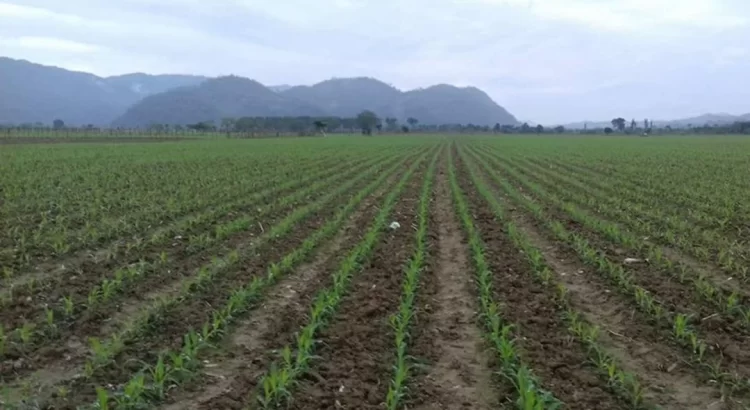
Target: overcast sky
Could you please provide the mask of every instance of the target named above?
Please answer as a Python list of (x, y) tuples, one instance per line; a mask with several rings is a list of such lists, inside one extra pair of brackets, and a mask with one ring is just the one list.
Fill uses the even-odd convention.
[(310, 84), (333, 77), (372, 76), (405, 90), (440, 83), (478, 86), (520, 119), (548, 123), (610, 119), (616, 116), (643, 118), (670, 119), (710, 112), (750, 113), (750, 0), (129, 0), (0, 0), (0, 55), (105, 75), (133, 72), (202, 74), (207, 75), (238, 74), (269, 84)]

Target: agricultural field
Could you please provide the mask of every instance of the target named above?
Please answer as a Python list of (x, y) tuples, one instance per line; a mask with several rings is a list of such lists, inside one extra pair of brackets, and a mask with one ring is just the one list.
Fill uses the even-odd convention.
[(0, 409), (296, 409), (743, 409), (750, 405), (750, 205), (750, 140), (725, 137), (608, 138), (420, 135), (416, 136), (105, 143), (7, 144), (0, 147)]

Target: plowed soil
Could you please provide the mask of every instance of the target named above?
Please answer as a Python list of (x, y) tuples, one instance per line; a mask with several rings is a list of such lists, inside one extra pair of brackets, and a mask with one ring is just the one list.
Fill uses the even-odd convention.
[(414, 231), (416, 226), (420, 189), (424, 176), (424, 166), (421, 172), (415, 173), (405, 187), (389, 219), (400, 223), (400, 228), (384, 232), (381, 239), (369, 261), (353, 279), (350, 290), (342, 301), (335, 319), (321, 332), (319, 358), (315, 371), (301, 382), (290, 408), (300, 410), (347, 408), (345, 409), (381, 409), (388, 389), (392, 371), (393, 353), (393, 333), (388, 320), (398, 306), (403, 278), (403, 269), (415, 248)]

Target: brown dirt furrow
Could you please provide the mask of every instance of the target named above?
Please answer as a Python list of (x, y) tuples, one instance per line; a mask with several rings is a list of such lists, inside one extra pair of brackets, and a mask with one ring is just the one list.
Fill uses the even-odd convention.
[[(136, 313), (149, 305), (157, 298), (173, 296), (179, 292), (184, 281), (193, 276), (200, 266), (210, 261), (211, 255), (221, 254), (217, 249), (227, 248), (224, 243), (194, 255), (190, 255), (177, 251), (171, 253), (173, 262), (155, 272), (150, 272), (131, 285), (111, 303), (102, 304), (94, 310), (86, 311), (70, 320), (59, 324), (59, 332), (54, 340), (44, 340), (32, 347), (26, 347), (24, 353), (9, 351), (9, 357), (13, 360), (23, 359), (23, 367), (14, 369), (11, 375), (2, 365), (0, 374), (9, 378), (22, 377), (39, 368), (53, 363), (63, 357), (79, 357), (85, 350), (76, 349), (71, 351), (69, 345), (86, 345), (89, 337), (105, 338), (121, 326)], [(91, 276), (78, 277), (63, 288), (67, 294), (85, 300), (86, 295), (97, 282), (96, 275), (92, 272)], [(235, 245), (242, 243), (252, 243), (262, 232), (259, 226), (252, 227), (232, 237), (231, 242)], [(13, 310), (3, 311), (0, 315), (5, 323), (6, 318), (19, 326), (24, 320), (22, 315), (9, 319), (12, 313), (25, 308), (30, 312), (39, 308), (38, 302), (31, 306), (24, 306), (20, 300)], [(293, 209), (293, 204), (273, 212), (267, 220), (270, 225), (277, 222)], [(53, 292), (57, 299), (66, 293)]]
[[(274, 196), (250, 203), (242, 204), (223, 214), (217, 216), (213, 221), (190, 227), (175, 237), (158, 244), (148, 244), (142, 250), (129, 252), (121, 251), (111, 257), (105, 257), (107, 249), (95, 251), (86, 250), (68, 258), (62, 263), (45, 265), (54, 268), (46, 271), (42, 270), (18, 279), (33, 278), (39, 282), (34, 288), (23, 287), (14, 291), (14, 298), (6, 303), (0, 311), (0, 318), (7, 328), (18, 327), (23, 320), (41, 322), (44, 318), (44, 307), (49, 306), (59, 311), (63, 297), (70, 297), (78, 307), (85, 302), (90, 290), (104, 279), (113, 279), (116, 270), (142, 260), (154, 264), (149, 273), (134, 283), (130, 283), (123, 295), (117, 295), (114, 301), (106, 306), (99, 306), (93, 318), (109, 320), (118, 306), (117, 301), (122, 300), (124, 305), (128, 304), (128, 298), (137, 298), (136, 304), (143, 301), (139, 298), (145, 291), (153, 292), (155, 287), (163, 286), (168, 289), (170, 281), (180, 279), (197, 260), (202, 264), (219, 249), (226, 249), (245, 240), (248, 235), (261, 235), (262, 225), (269, 226), (278, 218), (301, 204), (315, 199), (315, 194), (282, 208), (277, 206), (270, 215), (260, 215), (261, 210), (267, 211), (277, 199), (295, 192), (299, 186), (279, 192)], [(217, 241), (202, 249), (193, 249), (189, 237), (207, 234), (214, 238), (214, 227), (244, 216), (255, 217), (256, 221), (247, 229), (235, 233), (223, 241)], [(74, 328), (78, 329), (82, 326), (77, 317), (75, 322), (65, 324), (66, 329)], [(155, 265), (163, 253), (167, 258), (167, 262), (159, 267)], [(336, 176), (332, 173), (326, 173), (323, 177)], [(92, 317), (82, 317), (86, 321)], [(211, 206), (195, 213), (200, 213)], [(130, 310), (126, 305), (124, 311)]]
[(249, 257), (242, 267), (233, 269), (215, 278), (209, 287), (179, 302), (162, 315), (153, 320), (148, 331), (126, 345), (113, 364), (102, 370), (89, 379), (77, 379), (71, 382), (69, 398), (52, 404), (58, 408), (73, 408), (77, 405), (94, 400), (94, 387), (108, 384), (117, 385), (127, 380), (131, 375), (140, 370), (143, 362), (154, 363), (160, 350), (178, 348), (182, 342), (181, 338), (188, 330), (197, 328), (210, 319), (214, 309), (223, 305), (233, 288), (244, 284), (251, 280), (254, 275), (265, 274), (269, 261), (276, 261), (302, 243), (307, 236), (320, 227), (338, 210), (338, 204), (344, 202), (368, 181), (363, 181), (346, 194), (341, 196), (336, 203), (330, 205), (301, 222), (295, 229), (282, 238), (275, 238), (253, 250), (253, 256)]
[(536, 282), (527, 262), (508, 237), (504, 223), (498, 221), (471, 181), (465, 168), (456, 154), (459, 183), (467, 194), (470, 209), (485, 244), (486, 257), (494, 274), (493, 289), (496, 300), (502, 304), (505, 318), (516, 325), (517, 345), (520, 350), (522, 359), (530, 366), (532, 372), (538, 376), (543, 387), (551, 392), (569, 408), (599, 410), (629, 408), (610, 389), (604, 379), (598, 376), (597, 371), (588, 361), (585, 349), (569, 336), (559, 308), (547, 289)]
[[(721, 362), (729, 372), (750, 378), (750, 350), (741, 348), (750, 342), (750, 329), (739, 324), (736, 319), (720, 312), (707, 301), (701, 298), (695, 289), (680, 283), (667, 272), (654, 265), (644, 262), (640, 263), (624, 264), (625, 257), (641, 257), (620, 247), (577, 221), (570, 215), (552, 204), (541, 201), (533, 193), (525, 192), (545, 207), (545, 211), (550, 217), (563, 223), (568, 230), (577, 234), (589, 241), (590, 245), (599, 251), (613, 263), (622, 264), (635, 283), (653, 294), (655, 298), (671, 310), (688, 315), (694, 318), (691, 323), (706, 342), (709, 347), (706, 355), (711, 362)], [(509, 182), (521, 191), (525, 191), (522, 184), (511, 176), (507, 176)]]
[[(630, 274), (636, 284), (650, 292), (667, 307), (677, 312), (690, 315), (694, 318), (692, 324), (709, 345), (709, 355), (713, 355), (734, 373), (750, 377), (750, 351), (742, 348), (750, 341), (750, 330), (737, 323), (735, 319), (720, 312), (708, 302), (699, 298), (696, 291), (680, 283), (655, 266), (647, 263), (625, 264), (625, 271)], [(626, 250), (622, 249), (591, 232), (564, 213), (555, 211), (550, 214), (556, 219), (565, 223), (568, 230), (575, 232), (588, 240), (592, 246), (599, 250), (614, 263), (623, 263), (624, 259), (633, 255)]]
[(610, 354), (618, 360), (620, 366), (637, 377), (646, 388), (645, 400), (666, 409), (720, 409), (721, 393), (717, 386), (709, 384), (690, 366), (684, 362), (679, 348), (657, 329), (647, 323), (642, 315), (637, 313), (628, 301), (599, 280), (590, 269), (577, 260), (576, 255), (545, 236), (532, 219), (521, 212), (514, 210), (512, 216), (514, 223), (519, 226), (535, 246), (543, 252), (547, 263), (557, 275), (557, 280), (567, 288), (572, 308), (581, 313), (588, 322), (600, 327), (599, 343)]
[(431, 265), (422, 274), (420, 293), (417, 303), (409, 353), (422, 363), (423, 368), (415, 368), (415, 377), (408, 389), (407, 408), (419, 410), (466, 409), (487, 410), (501, 407), (500, 398), (513, 394), (509, 391), (502, 391), (493, 384), (492, 355), (488, 350), (477, 321), (476, 297), (468, 254), (468, 246), (462, 233), (462, 229), (454, 213), (445, 167), (441, 165), (436, 178), (431, 207), (431, 217), (429, 229), (429, 258)]
[(375, 409), (382, 410), (390, 382), (394, 357), (393, 334), (388, 318), (398, 309), (404, 266), (413, 253), (415, 246), (414, 236), (420, 190), (426, 168), (424, 164), (407, 184), (389, 219), (400, 222), (401, 228), (384, 232), (370, 259), (354, 277), (349, 290), (342, 300), (336, 315), (321, 333), (317, 360), (310, 374), (301, 380), (289, 407), (296, 410), (333, 409)]
[[(94, 284), (111, 275), (116, 269), (141, 260), (152, 261), (158, 260), (160, 253), (165, 252), (169, 259), (187, 257), (204, 251), (190, 251), (189, 237), (204, 234), (214, 235), (213, 228), (245, 215), (254, 215), (261, 209), (265, 209), (276, 199), (297, 191), (300, 187), (291, 187), (261, 201), (237, 203), (225, 213), (218, 214), (213, 220), (187, 227), (175, 237), (156, 244), (147, 243), (143, 249), (127, 249), (125, 244), (134, 242), (139, 238), (144, 241), (156, 232), (170, 225), (176, 225), (196, 215), (210, 212), (222, 204), (212, 203), (179, 215), (171, 215), (154, 227), (150, 227), (144, 231), (131, 233), (127, 238), (115, 238), (95, 249), (86, 248), (74, 251), (70, 254), (54, 257), (37, 262), (24, 273), (15, 276), (9, 281), (0, 281), (0, 290), (13, 287), (15, 298), (21, 300), (32, 297), (39, 305), (45, 303), (56, 304), (61, 296), (75, 295), (76, 289), (80, 287), (82, 281)], [(239, 192), (229, 198), (233, 202), (240, 200), (244, 196), (251, 196), (261, 191), (263, 187), (254, 187), (245, 192)], [(320, 175), (322, 179), (335, 176), (340, 169), (334, 168)], [(315, 164), (302, 164), (301, 167), (312, 170)], [(28, 284), (35, 281), (36, 285), (30, 291)], [(73, 290), (66, 289), (69, 285)]]
[[(242, 409), (244, 404), (250, 399), (252, 390), (273, 359), (272, 349), (279, 347), (272, 343), (282, 336), (279, 329), (279, 322), (291, 322), (300, 326), (313, 295), (321, 288), (344, 254), (359, 241), (360, 227), (369, 223), (377, 212), (376, 205), (386, 193), (384, 188), (364, 200), (360, 207), (350, 218), (340, 233), (322, 248), (311, 262), (302, 265), (292, 274), (279, 281), (264, 298), (264, 303), (249, 313), (249, 317), (237, 323), (226, 342), (206, 358), (207, 366), (200, 386), (188, 386), (186, 391), (172, 394), (163, 410)], [(291, 338), (292, 333), (284, 333), (282, 337)]]
[[(735, 292), (746, 300), (750, 295), (750, 290), (746, 289), (738, 278), (732, 278), (728, 273), (723, 271), (720, 267), (714, 264), (701, 262), (693, 257), (688, 255), (683, 251), (668, 245), (663, 241), (657, 243), (651, 240), (647, 237), (643, 237), (642, 240), (652, 246), (657, 246), (668, 259), (685, 266), (709, 280), (716, 287), (722, 290), (728, 294)], [(565, 192), (565, 187), (558, 185), (551, 185), (555, 181), (540, 178), (531, 170), (513, 163), (512, 165), (529, 178), (550, 192)], [(600, 214), (599, 210), (595, 207), (589, 204), (584, 204), (580, 202), (574, 202), (578, 208), (596, 216)], [(617, 226), (622, 232), (630, 232), (637, 235), (639, 233), (634, 231), (618, 221), (607, 220), (607, 222)], [(645, 258), (645, 254), (639, 256)], [(640, 234), (645, 234), (642, 230)], [(669, 274), (667, 271), (663, 274)]]
[[(167, 264), (153, 268), (144, 276), (129, 284), (123, 293), (116, 296), (111, 302), (98, 305), (94, 310), (86, 311), (58, 325), (59, 331), (54, 339), (42, 340), (33, 346), (26, 346), (23, 353), (10, 349), (4, 362), (0, 362), (0, 375), (12, 380), (32, 374), (36, 370), (64, 357), (80, 358), (81, 354), (85, 354), (85, 349), (69, 350), (70, 345), (86, 345), (89, 337), (105, 338), (121, 327), (135, 314), (158, 298), (173, 296), (180, 292), (183, 282), (193, 276), (199, 267), (209, 262), (214, 255), (219, 255), (245, 244), (251, 244), (264, 233), (263, 225), (267, 228), (277, 223), (296, 208), (316, 199), (325, 193), (321, 192), (282, 207), (276, 208), (243, 231), (236, 233), (222, 242), (196, 253), (187, 252), (187, 241), (173, 240), (162, 249), (169, 255)], [(64, 295), (71, 295), (76, 302), (83, 302), (91, 288), (98, 283), (96, 278), (108, 271), (106, 266), (93, 263), (86, 274), (68, 278), (68, 284), (46, 294), (51, 300), (58, 300)], [(39, 301), (27, 302), (20, 298), (16, 304), (0, 313), (0, 319), (6, 328), (22, 323), (26, 314), (43, 315)], [(150, 260), (158, 259), (159, 253), (158, 249), (149, 252)], [(268, 207), (274, 199), (270, 198), (263, 203), (254, 206)], [(12, 365), (21, 362), (21, 367)]]

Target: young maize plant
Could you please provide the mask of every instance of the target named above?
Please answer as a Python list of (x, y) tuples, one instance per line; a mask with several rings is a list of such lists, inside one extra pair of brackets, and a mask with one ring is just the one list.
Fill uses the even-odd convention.
[[(250, 227), (255, 225), (266, 215), (272, 210), (276, 208), (289, 206), (310, 197), (310, 195), (319, 192), (324, 191), (326, 187), (334, 186), (346, 178), (345, 174), (339, 174), (323, 179), (319, 179), (309, 184), (303, 188), (277, 199), (258, 213), (241, 217), (215, 227), (213, 236), (209, 233), (204, 233), (188, 237), (188, 253), (194, 253), (206, 249), (213, 245), (222, 241), (238, 232), (246, 230)], [(360, 167), (366, 171), (378, 165), (369, 164), (369, 168)], [(348, 172), (357, 172), (356, 169)]]
[[(612, 282), (621, 293), (634, 299), (638, 308), (657, 322), (674, 328), (677, 314), (669, 311), (646, 290), (636, 285), (631, 277), (620, 264), (613, 263), (593, 248), (587, 240), (568, 230), (557, 221), (550, 220), (533, 200), (523, 195), (509, 184), (490, 171), (490, 175), (514, 201), (529, 210), (539, 221), (547, 226), (559, 240), (570, 245), (573, 250), (577, 253), (583, 262), (591, 266), (606, 279)], [(681, 334), (674, 333), (675, 338), (680, 344), (691, 352), (692, 361), (699, 365), (711, 365), (705, 358), (707, 345), (690, 326), (686, 326)], [(722, 373), (727, 377), (717, 380), (729, 389), (734, 390), (746, 390), (750, 384), (739, 376)]]
[[(112, 340), (129, 340), (148, 328), (151, 318), (156, 317), (168, 309), (179, 300), (191, 293), (199, 292), (209, 286), (217, 275), (221, 274), (237, 264), (243, 258), (236, 249), (222, 258), (215, 258), (207, 265), (200, 268), (195, 276), (183, 283), (181, 292), (167, 301), (158, 301), (138, 316), (120, 332), (112, 336)], [(348, 190), (365, 178), (378, 167), (369, 167), (368, 172), (351, 179), (337, 188), (334, 192), (328, 194), (314, 202), (302, 207), (297, 208), (283, 220), (266, 232), (267, 233), (254, 242), (252, 248), (241, 250), (244, 255), (250, 256), (252, 250), (269, 239), (283, 236), (306, 217), (320, 209), (327, 203)], [(392, 165), (388, 169), (378, 181), (383, 181), (386, 175), (395, 171), (405, 160), (401, 160)], [(87, 361), (86, 365), (89, 370), (93, 371), (101, 367), (101, 360)], [(112, 356), (120, 352), (118, 347), (105, 350)], [(97, 295), (97, 301), (100, 293), (97, 288), (91, 291)]]
[[(171, 359), (165, 362), (162, 355), (156, 365), (146, 367), (146, 374), (150, 375), (145, 380), (148, 386), (143, 392), (152, 392), (153, 402), (163, 398), (162, 392), (171, 385), (181, 384), (194, 378), (201, 365), (198, 355), (210, 342), (218, 340), (224, 336), (228, 325), (257, 302), (263, 293), (284, 275), (289, 273), (309, 256), (322, 242), (336, 233), (363, 200), (384, 183), (406, 160), (401, 160), (396, 165), (389, 168), (350, 199), (346, 206), (338, 211), (334, 217), (305, 240), (302, 245), (287, 255), (278, 263), (270, 265), (266, 276), (256, 276), (245, 286), (234, 290), (223, 307), (213, 313), (212, 320), (204, 324), (200, 334), (191, 331), (183, 337), (182, 351), (165, 353)], [(132, 406), (150, 401), (139, 395), (128, 399), (119, 398), (118, 404)], [(136, 374), (133, 379), (140, 378), (142, 374)], [(273, 227), (270, 232), (275, 232)], [(423, 160), (419, 159), (417, 164)]]
[(0, 359), (4, 358), (6, 347), (7, 335), (6, 335), (3, 327), (1, 323), (0, 325)]
[[(265, 186), (272, 186), (270, 188), (255, 192), (229, 203), (223, 203), (197, 215), (184, 218), (157, 230), (145, 241), (139, 236), (124, 244), (117, 242), (113, 243), (103, 252), (107, 260), (117, 259), (117, 248), (134, 249), (141, 249), (148, 243), (155, 245), (162, 245), (177, 235), (189, 230), (190, 226), (196, 227), (206, 225), (216, 220), (219, 216), (255, 203), (261, 202), (268, 198), (272, 198), (279, 194), (297, 187), (305, 187), (314, 182), (341, 174), (342, 169), (351, 172), (352, 165), (367, 167), (377, 163), (380, 158), (387, 158), (385, 154), (359, 164), (338, 161), (333, 167), (325, 167), (321, 169), (318, 165), (300, 168), (300, 178), (285, 178), (285, 174), (275, 175), (269, 178), (262, 179), (253, 184), (253, 187), (261, 188)], [(167, 260), (167, 253), (162, 253), (155, 265), (164, 265)], [(56, 276), (43, 279), (44, 283), (54, 286), (52, 282), (61, 280)], [(127, 269), (127, 265), (120, 269)]]
[(584, 321), (576, 311), (569, 303), (567, 296), (567, 289), (560, 283), (554, 279), (552, 269), (548, 266), (542, 253), (506, 216), (502, 205), (491, 191), (485, 180), (480, 176), (476, 166), (461, 150), (460, 154), (469, 171), (470, 178), (480, 194), (489, 205), (498, 220), (505, 224), (509, 238), (526, 258), (537, 281), (548, 287), (551, 292), (556, 292), (558, 302), (568, 323), (568, 329), (571, 334), (587, 347), (590, 358), (600, 371), (607, 376), (609, 384), (629, 402), (631, 408), (636, 409), (652, 408), (643, 403), (643, 389), (637, 379), (631, 374), (623, 372), (612, 356), (596, 343), (598, 328)]
[[(99, 221), (98, 226), (103, 229), (97, 229), (89, 223), (77, 231), (65, 232), (64, 227), (71, 224), (62, 214), (54, 218), (54, 223), (50, 223), (46, 213), (42, 213), (42, 221), (33, 236), (43, 238), (50, 238), (64, 234), (64, 237), (72, 242), (68, 250), (60, 242), (51, 241), (51, 246), (60, 251), (68, 252), (96, 242), (118, 236), (126, 236), (138, 231), (141, 226), (146, 226), (167, 216), (178, 216), (192, 212), (214, 205), (222, 203), (221, 199), (233, 199), (240, 198), (258, 188), (284, 181), (282, 175), (264, 175), (260, 168), (254, 172), (258, 178), (249, 177), (246, 184), (241, 184), (243, 189), (238, 189), (227, 195), (226, 184), (214, 183), (208, 185), (208, 194), (198, 198), (191, 196), (189, 200), (185, 200), (190, 189), (186, 189), (181, 192), (166, 192), (152, 197), (147, 195), (134, 195), (128, 199), (116, 198), (118, 206), (122, 208), (124, 213)], [(294, 170), (296, 175), (301, 177), (306, 176), (305, 167), (294, 168), (291, 164), (288, 168)], [(88, 204), (108, 215), (106, 204)], [(83, 214), (75, 219), (89, 222), (92, 218), (85, 216), (85, 210)], [(140, 207), (139, 212), (125, 212), (130, 208)], [(323, 157), (323, 160), (332, 162), (335, 156)], [(315, 169), (317, 164), (306, 164), (307, 168)], [(183, 173), (179, 180), (184, 186), (185, 178)], [(99, 192), (117, 192), (117, 189), (103, 190)], [(224, 194), (224, 198), (209, 193)], [(169, 183), (155, 185), (170, 187)], [(121, 215), (129, 217), (118, 219)], [(121, 207), (124, 203), (129, 206)], [(57, 212), (64, 212), (61, 208)], [(44, 243), (35, 239), (35, 242)], [(175, 196), (179, 193), (180, 197)]]
[[(201, 242), (200, 249), (206, 249), (211, 245), (219, 242), (229, 236), (253, 226), (255, 222), (284, 202), (293, 203), (308, 197), (311, 193), (318, 192), (344, 178), (334, 174), (327, 178), (316, 180), (304, 188), (278, 199), (267, 207), (260, 213), (240, 218), (215, 228), (222, 232), (221, 236), (213, 237), (205, 234), (205, 240)], [(142, 260), (138, 263), (121, 268), (115, 271), (115, 280), (104, 279), (98, 287), (92, 290), (87, 308), (91, 309), (99, 307), (103, 303), (109, 301), (129, 284), (136, 283), (139, 278), (150, 272), (158, 272), (157, 267), (164, 264), (167, 259), (167, 254), (163, 251), (154, 262), (150, 264)], [(358, 168), (369, 169), (379, 165), (372, 160), (360, 165)], [(257, 197), (265, 198), (274, 193), (279, 192), (280, 188), (275, 188), (263, 193)], [(191, 238), (189, 248), (194, 246), (192, 236)]]
[(389, 319), (394, 332), (396, 355), (393, 375), (386, 398), (386, 408), (390, 410), (396, 410), (405, 393), (405, 383), (409, 376), (410, 366), (407, 362), (407, 348), (409, 336), (408, 330), (413, 314), (414, 302), (419, 284), (419, 278), (425, 262), (427, 241), (427, 232), (429, 216), (429, 200), (433, 183), (436, 163), (440, 152), (431, 161), (423, 184), (419, 202), (418, 223), (416, 235), (416, 249), (404, 272), (404, 281), (402, 285), (402, 294), (398, 312)]
[[(559, 208), (563, 209), (577, 221), (587, 227), (595, 231), (603, 232), (607, 238), (623, 245), (637, 252), (646, 253), (648, 258), (651, 262), (664, 269), (684, 284), (692, 285), (698, 295), (704, 300), (712, 304), (722, 313), (737, 320), (743, 327), (750, 327), (750, 310), (745, 301), (741, 301), (738, 295), (718, 288), (714, 283), (680, 263), (676, 263), (665, 257), (660, 247), (641, 241), (630, 233), (623, 233), (613, 224), (598, 219), (580, 210), (573, 205), (563, 201), (552, 194), (549, 194), (537, 185), (532, 183), (517, 175), (512, 170), (508, 170), (509, 174), (515, 175), (527, 187), (541, 198), (544, 198), (556, 204)], [(616, 231), (617, 235), (607, 235), (607, 226), (611, 231)]]
[(454, 208), (468, 238), (471, 254), (473, 258), (479, 293), (480, 311), (487, 327), (486, 334), (500, 359), (501, 373), (512, 382), (515, 387), (517, 395), (517, 408), (525, 410), (537, 410), (562, 408), (562, 403), (552, 393), (544, 390), (519, 356), (514, 346), (512, 333), (513, 325), (504, 321), (501, 315), (502, 308), (493, 300), (492, 281), (492, 273), (484, 255), (485, 246), (477, 230), (470, 214), (465, 195), (461, 190), (457, 178), (452, 154), (449, 150), (448, 161), (448, 175), (453, 198)]
[[(555, 195), (546, 191), (538, 185), (506, 167), (507, 172), (522, 183), (540, 198), (549, 201), (572, 217), (576, 221), (595, 232), (600, 232), (608, 239), (641, 254), (645, 254), (650, 262), (664, 269), (684, 284), (692, 285), (698, 295), (724, 313), (738, 319), (743, 326), (750, 327), (750, 323), (747, 319), (750, 308), (743, 303), (741, 304), (736, 294), (732, 303), (726, 303), (732, 294), (718, 288), (704, 277), (689, 268), (666, 257), (660, 247), (641, 240), (631, 233), (621, 231), (617, 225), (604, 221), (581, 210), (572, 203), (566, 202)], [(485, 167), (489, 167), (485, 161), (478, 159)]]
[[(551, 189), (566, 197), (574, 197), (579, 201), (589, 201), (590, 205), (606, 215), (624, 222), (638, 232), (660, 241), (665, 244), (675, 246), (705, 262), (715, 262), (728, 273), (744, 278), (747, 272), (745, 264), (738, 264), (734, 254), (743, 257), (749, 256), (746, 250), (736, 241), (731, 241), (723, 232), (703, 227), (697, 227), (681, 218), (676, 218), (660, 211), (663, 207), (657, 203), (645, 207), (638, 204), (643, 198), (630, 190), (619, 191), (615, 197), (597, 190), (589, 183), (584, 183), (542, 168), (535, 169), (534, 176), (539, 179), (546, 175), (553, 179), (562, 180), (565, 184), (550, 184)], [(569, 189), (570, 185), (577, 188), (575, 190)], [(613, 202), (619, 200), (624, 203), (620, 204)], [(625, 198), (631, 201), (626, 203)], [(709, 249), (715, 250), (709, 253)]]
[(290, 393), (297, 378), (308, 370), (315, 344), (315, 335), (328, 321), (335, 313), (340, 301), (356, 271), (370, 255), (383, 230), (389, 216), (406, 184), (423, 160), (414, 163), (402, 177), (385, 199), (375, 219), (359, 244), (346, 256), (333, 276), (333, 285), (320, 291), (316, 296), (312, 305), (308, 322), (300, 331), (297, 336), (294, 348), (287, 346), (280, 350), (284, 353), (281, 363), (272, 366), (259, 382), (260, 389), (255, 393), (257, 401), (263, 408), (274, 408), (279, 406), (289, 399)]

